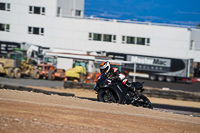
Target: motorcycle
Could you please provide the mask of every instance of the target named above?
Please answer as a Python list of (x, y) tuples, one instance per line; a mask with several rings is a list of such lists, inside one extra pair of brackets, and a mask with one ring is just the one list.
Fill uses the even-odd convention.
[(97, 100), (100, 101), (107, 103), (112, 103), (127, 104), (131, 104), (138, 107), (141, 106), (147, 108), (153, 109), (152, 105), (149, 99), (140, 92), (142, 92), (144, 91), (143, 87), (143, 83), (139, 82), (134, 82), (132, 83), (134, 87), (138, 90), (139, 95), (139, 99), (137, 99), (134, 93), (135, 92), (133, 92), (122, 84), (116, 77), (107, 77), (106, 74), (101, 74), (98, 79), (95, 86), (94, 85), (94, 89), (96, 92), (97, 96)]

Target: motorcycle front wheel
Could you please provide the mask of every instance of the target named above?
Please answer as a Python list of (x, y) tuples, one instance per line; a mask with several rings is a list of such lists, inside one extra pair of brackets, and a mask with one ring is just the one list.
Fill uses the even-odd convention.
[(141, 94), (140, 97), (140, 99), (144, 102), (141, 102), (141, 106), (144, 106), (142, 107), (153, 109), (153, 107), (149, 99), (145, 96)]
[(117, 97), (114, 93), (109, 90), (105, 89), (103, 89), (99, 91), (97, 97), (98, 101), (99, 101), (107, 103), (117, 103), (119, 101)]

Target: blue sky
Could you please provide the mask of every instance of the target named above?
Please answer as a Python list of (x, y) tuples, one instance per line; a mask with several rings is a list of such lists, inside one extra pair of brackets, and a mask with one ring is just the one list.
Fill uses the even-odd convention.
[(145, 22), (145, 21), (157, 23), (166, 23), (173, 24), (188, 25), (195, 26), (199, 24), (200, 24), (200, 0), (85, 0), (85, 15), (88, 16), (92, 16), (97, 17), (114, 19), (127, 20), (140, 21)]

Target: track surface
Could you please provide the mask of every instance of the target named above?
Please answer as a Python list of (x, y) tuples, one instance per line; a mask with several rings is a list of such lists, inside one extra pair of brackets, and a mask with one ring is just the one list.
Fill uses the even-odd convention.
[(97, 133), (120, 133), (124, 132), (131, 133), (137, 132), (144, 133), (148, 132), (151, 133), (179, 133), (183, 132), (190, 133), (198, 133), (200, 130), (200, 118), (191, 116), (175, 114), (161, 111), (135, 107), (127, 105), (110, 104), (93, 101), (85, 99), (76, 98), (72, 97), (63, 97), (55, 95), (47, 95), (30, 92), (26, 92), (13, 90), (0, 90), (0, 132), (5, 133), (11, 132), (28, 133), (26, 132), (33, 133), (37, 132), (46, 133), (57, 133), (55, 132), (64, 133), (68, 132), (73, 133), (81, 132), (84, 133), (92, 132)]
[[(200, 92), (200, 83), (193, 83), (189, 84), (183, 83), (174, 83), (176, 82), (170, 83), (166, 82), (152, 81), (145, 79), (137, 79), (137, 81), (141, 82), (145, 82), (144, 86), (152, 87), (157, 88), (164, 88), (162, 87), (168, 88), (172, 90), (179, 90), (191, 92)], [(62, 81), (52, 80), (54, 81), (46, 80), (35, 80), (30, 78), (22, 79), (12, 79), (8, 78), (0, 77), (0, 83), (5, 83), (17, 85), (23, 85), (36, 86), (53, 87), (63, 87), (63, 83)]]
[[(0, 77), (0, 83), (13, 85), (17, 85), (34, 86), (43, 86), (53, 88), (59, 87), (63, 87), (63, 81), (59, 81), (53, 80), (55, 81), (45, 80), (35, 80), (30, 78), (24, 79), (13, 79)], [(181, 90), (193, 92), (199, 92), (200, 88), (200, 83), (187, 84), (179, 83), (171, 83), (163, 82), (151, 81), (143, 79), (138, 79), (137, 81), (143, 82), (143, 81), (145, 82), (145, 86), (160, 88), (164, 87), (168, 87), (171, 89), (177, 90)], [(200, 117), (200, 105), (197, 109), (197, 107), (187, 107), (170, 105), (170, 103), (164, 104), (164, 105), (160, 103), (153, 103), (153, 107), (158, 110), (162, 110), (170, 112), (174, 112), (180, 114), (184, 114), (196, 116)], [(82, 97), (81, 98), (90, 100), (95, 101), (96, 101), (96, 98)]]
[(194, 82), (190, 83), (182, 82), (165, 82), (153, 81), (146, 79), (137, 79), (137, 81), (141, 82), (145, 82), (145, 86), (159, 88), (168, 88), (172, 90), (179, 90), (191, 92), (200, 92), (200, 82)]

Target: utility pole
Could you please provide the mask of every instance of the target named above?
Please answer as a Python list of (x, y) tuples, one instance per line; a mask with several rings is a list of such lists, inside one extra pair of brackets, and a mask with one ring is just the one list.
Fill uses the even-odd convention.
[(133, 82), (136, 82), (136, 62), (134, 62), (134, 71)]

